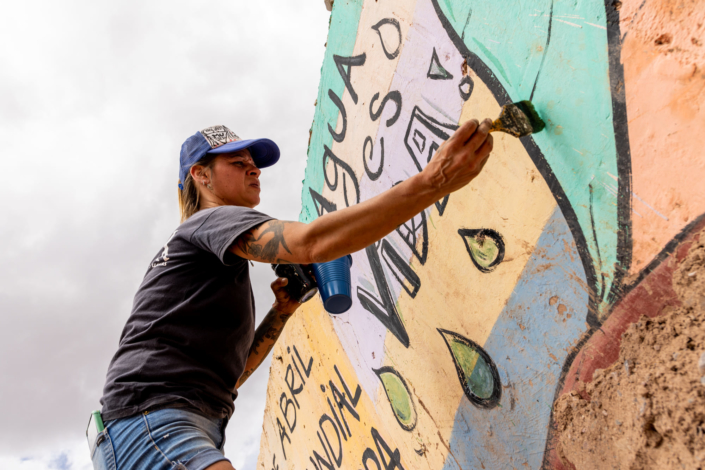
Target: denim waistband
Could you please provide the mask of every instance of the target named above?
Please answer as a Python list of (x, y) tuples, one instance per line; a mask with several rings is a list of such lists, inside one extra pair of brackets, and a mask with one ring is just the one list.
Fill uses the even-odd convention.
[(94, 468), (102, 470), (137, 469), (178, 469), (201, 470), (219, 461), (227, 460), (223, 453), (226, 419), (209, 418), (188, 409), (180, 408), (164, 408), (145, 412), (129, 417), (108, 421), (100, 443), (93, 455)]

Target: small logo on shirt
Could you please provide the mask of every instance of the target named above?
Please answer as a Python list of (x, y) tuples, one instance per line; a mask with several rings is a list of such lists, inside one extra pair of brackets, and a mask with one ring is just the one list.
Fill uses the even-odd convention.
[(165, 244), (161, 253), (160, 256), (155, 259), (152, 264), (152, 268), (160, 266), (166, 266), (169, 259), (168, 254), (168, 244), (174, 237), (178, 230), (175, 230)]

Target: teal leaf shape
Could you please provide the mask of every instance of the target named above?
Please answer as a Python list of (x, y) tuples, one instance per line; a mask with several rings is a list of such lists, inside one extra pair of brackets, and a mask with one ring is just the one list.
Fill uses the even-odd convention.
[(484, 349), (470, 339), (453, 332), (439, 328), (438, 330), (446, 343), (455, 365), (459, 380), (467, 398), (477, 407), (488, 409), (496, 407), (501, 398), (501, 383), (496, 365)]
[(459, 229), (458, 234), (462, 237), (469, 255), (474, 265), (483, 273), (488, 273), (492, 271), (502, 262), (505, 252), (505, 244), (501, 235), (496, 230), (484, 228), (482, 229)]
[(411, 395), (405, 381), (393, 367), (386, 366), (379, 369), (373, 369), (381, 381), (393, 412), (399, 424), (404, 430), (409, 431), (413, 430), (417, 421), (417, 415)]

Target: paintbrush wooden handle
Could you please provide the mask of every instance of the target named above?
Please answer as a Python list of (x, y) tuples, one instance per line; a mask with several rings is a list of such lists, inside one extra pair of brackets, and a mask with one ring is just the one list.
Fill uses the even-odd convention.
[(500, 120), (498, 119), (494, 121), (493, 121), (491, 126), (489, 130), (489, 132), (503, 131), (503, 128)]

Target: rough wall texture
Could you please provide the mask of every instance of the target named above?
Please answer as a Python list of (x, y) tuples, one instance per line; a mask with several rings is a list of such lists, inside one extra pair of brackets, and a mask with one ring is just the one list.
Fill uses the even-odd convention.
[[(335, 0), (302, 193), (302, 221), (366, 200), (421, 170), (440, 143), (465, 119), (497, 116), (502, 104), (530, 98), (548, 124), (546, 131), (521, 140), (495, 134), (495, 150), (482, 175), (469, 186), (432, 206), (377, 244), (353, 255), (353, 306), (350, 312), (331, 318), (314, 299), (291, 321), (274, 352), (258, 467), (270, 469), (559, 468), (553, 449), (552, 405), (558, 395), (569, 392), (578, 377), (589, 381), (593, 372), (576, 368), (575, 358), (589, 345), (591, 357), (616, 358), (613, 342), (592, 341), (607, 321), (612, 331), (623, 331), (636, 317), (623, 311), (642, 302), (657, 308), (672, 299), (657, 289), (660, 265), (702, 220), (705, 200), (701, 130), (705, 127), (704, 10), (696, 1), (656, 0), (597, 1), (537, 0), (505, 4), (462, 0)], [(649, 291), (649, 297), (629, 296), (640, 288)]]

